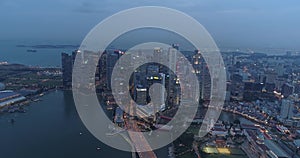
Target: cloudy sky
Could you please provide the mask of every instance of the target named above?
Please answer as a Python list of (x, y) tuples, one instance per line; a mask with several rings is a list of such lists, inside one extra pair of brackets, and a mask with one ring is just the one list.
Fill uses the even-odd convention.
[(263, 48), (267, 47), (278, 48), (293, 48), (300, 49), (300, 0), (201, 0), (92, 0), (88, 1), (80, 0), (0, 0), (0, 40), (30, 40), (69, 41), (80, 42), (91, 29), (103, 19), (119, 11), (133, 7), (149, 5), (154, 6), (163, 6), (176, 9), (185, 12), (199, 21), (208, 30), (215, 40), (219, 47), (226, 47)]

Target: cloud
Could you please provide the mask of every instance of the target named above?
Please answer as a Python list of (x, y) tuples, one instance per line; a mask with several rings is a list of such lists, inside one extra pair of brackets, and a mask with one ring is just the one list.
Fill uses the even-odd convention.
[(250, 13), (254, 13), (260, 11), (257, 9), (242, 9), (237, 8), (233, 9), (228, 9), (222, 10), (218, 10), (217, 13), (226, 14), (237, 14)]
[(89, 2), (82, 2), (80, 5), (75, 7), (76, 8), (72, 10), (75, 12), (84, 13), (104, 13), (106, 9), (105, 10), (105, 6), (101, 7), (98, 5), (93, 4), (95, 3)]
[(4, 0), (0, 0), (0, 7), (2, 7), (4, 9), (12, 8), (16, 8), (19, 7), (18, 3), (14, 1)]
[(81, 13), (107, 13), (111, 13), (122, 10), (127, 9), (134, 7), (145, 6), (163, 6), (181, 10), (192, 9), (196, 9), (196, 7), (205, 4), (198, 1), (190, 0), (192, 1), (172, 0), (159, 1), (141, 0), (131, 0), (130, 2), (121, 0), (103, 0), (99, 1), (84, 1), (77, 5), (73, 11)]

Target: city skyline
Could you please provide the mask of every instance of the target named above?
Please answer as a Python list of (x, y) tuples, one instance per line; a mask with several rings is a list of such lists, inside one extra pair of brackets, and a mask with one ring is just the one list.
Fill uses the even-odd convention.
[(130, 158), (211, 158), (215, 157), (254, 158), (300, 158), (300, 56), (299, 29), (300, 1), (292, 0), (285, 2), (281, 1), (235, 0), (220, 1), (216, 0), (167, 0), (163, 1), (137, 0), (128, 1), (116, 0), (80, 0), (76, 1), (66, 0), (39, 1), (35, 0), (1, 0), (0, 5), (1, 33), (0, 42), (0, 134), (1, 138), (0, 145), (1, 156), (7, 158), (18, 158), (23, 157), (42, 158), (119, 157)]

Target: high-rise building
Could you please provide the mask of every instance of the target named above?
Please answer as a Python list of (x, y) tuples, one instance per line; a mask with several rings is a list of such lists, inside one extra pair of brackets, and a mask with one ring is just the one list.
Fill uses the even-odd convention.
[(148, 101), (147, 103), (147, 97), (148, 93), (147, 92), (147, 88), (146, 88), (141, 85), (137, 85), (135, 89), (135, 102), (139, 105), (147, 105)]
[(0, 82), (0, 91), (5, 89), (5, 84), (4, 84)]
[(239, 100), (241, 100), (243, 98), (244, 86), (243, 77), (237, 73), (235, 73), (230, 76), (231, 80), (230, 90), (231, 92), (231, 96), (236, 99)]
[(292, 84), (284, 83), (286, 84), (283, 84), (281, 92), (284, 97), (286, 98), (293, 94), (294, 90), (294, 86), (290, 85)]
[(265, 74), (265, 78), (266, 76), (265, 80), (266, 81), (262, 83), (275, 83), (275, 81), (277, 77), (277, 73), (274, 71), (266, 71)]
[(98, 87), (97, 90), (102, 89), (106, 89), (107, 87), (107, 81), (106, 83), (107, 77), (107, 67), (106, 69), (107, 61), (107, 53), (105, 50), (99, 59), (98, 66), (97, 64), (96, 76), (96, 78), (99, 73), (99, 84), (102, 85)]
[(121, 54), (120, 55), (119, 51), (112, 51), (108, 50), (107, 52), (106, 63), (106, 78), (107, 84), (106, 82), (108, 89), (111, 89), (111, 82), (112, 78), (111, 78), (114, 67), (118, 60)]
[(160, 107), (161, 109), (165, 109), (165, 92), (164, 94), (165, 90), (165, 86), (166, 82), (165, 81), (166, 75), (163, 73), (159, 74), (161, 75), (162, 79), (161, 85), (162, 83), (161, 89), (159, 94), (160, 96), (160, 103), (161, 103)]
[(200, 51), (197, 50), (197, 52), (196, 50), (194, 56), (193, 54), (192, 62), (194, 70), (193, 74), (194, 72), (198, 77), (200, 80), (200, 75), (199, 75), (202, 69), (203, 60), (201, 55)]
[(258, 99), (261, 95), (264, 87), (264, 84), (263, 83), (253, 82), (245, 82), (244, 85), (243, 95), (243, 99), (246, 101), (254, 101)]
[(283, 77), (280, 76), (279, 75), (275, 81), (275, 88), (278, 90), (280, 90), (282, 87), (287, 81), (287, 79)]
[(172, 48), (177, 49), (175, 50), (179, 50), (179, 44), (172, 44)]
[(122, 109), (119, 107), (118, 106), (115, 110), (115, 114), (114, 121), (118, 126), (123, 127), (124, 126), (124, 122), (123, 113), (124, 113)]
[(159, 66), (157, 65), (152, 65), (154, 64), (150, 65), (147, 65), (147, 75), (148, 77), (152, 77), (159, 74)]
[[(193, 68), (194, 68), (192, 72), (198, 77), (198, 81), (200, 88), (200, 98), (204, 100), (209, 100), (210, 98), (210, 75), (208, 69), (206, 70), (204, 70), (204, 65), (206, 65), (204, 59), (199, 50), (195, 50), (194, 55), (193, 54), (191, 61), (192, 59), (192, 64)], [(190, 94), (192, 95), (196, 94), (194, 93), (196, 92), (192, 93)]]
[(292, 100), (288, 99), (283, 99), (281, 104), (281, 108), (280, 113), (281, 118), (286, 119), (291, 119), (293, 116), (294, 102)]
[(71, 88), (72, 84), (72, 75), (73, 67), (76, 57), (77, 53), (79, 52), (78, 50), (74, 50), (71, 55), (70, 55), (66, 53), (61, 53), (62, 70), (63, 86), (65, 88)]
[(168, 100), (171, 104), (174, 103), (175, 95), (175, 88), (177, 85), (175, 83), (176, 76), (178, 69), (177, 71), (177, 66), (178, 62), (177, 55), (179, 47), (179, 45), (173, 44), (172, 48), (169, 48), (168, 53), (168, 68), (169, 68), (167, 73), (168, 73), (166, 80), (167, 84)]
[[(158, 47), (156, 47), (155, 49), (154, 47), (153, 57), (153, 61), (157, 63), (163, 63), (165, 58), (164, 57), (164, 53), (162, 48)], [(161, 66), (163, 65), (159, 65), (159, 71), (161, 72), (163, 67)]]
[[(201, 99), (206, 100), (210, 100), (211, 90), (211, 78), (209, 70), (209, 68), (206, 61), (205, 62), (204, 58), (201, 64), (201, 69), (200, 73), (201, 77), (200, 83), (201, 87)], [(211, 59), (206, 59), (209, 60)]]
[(285, 71), (284, 64), (280, 63), (278, 64), (277, 64), (275, 69), (278, 76), (283, 76)]
[(265, 86), (266, 91), (272, 93), (270, 92), (274, 92), (275, 88), (275, 83), (266, 83)]
[(294, 85), (295, 89), (294, 87), (294, 93), (299, 94), (300, 94), (300, 83), (295, 83)]

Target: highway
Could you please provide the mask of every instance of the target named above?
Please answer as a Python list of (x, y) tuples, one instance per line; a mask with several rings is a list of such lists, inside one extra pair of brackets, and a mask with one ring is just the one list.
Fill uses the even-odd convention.
[[(148, 142), (139, 128), (137, 124), (138, 124), (137, 121), (134, 120), (129, 117), (128, 116), (125, 120), (125, 126), (128, 131), (129, 136), (131, 140), (131, 141), (135, 147), (135, 150), (138, 154), (140, 158), (157, 158), (156, 154), (153, 152), (151, 147)], [(129, 114), (132, 116), (134, 116), (134, 112), (135, 113), (133, 104), (131, 104), (129, 108)], [(142, 152), (145, 151), (147, 152)]]

